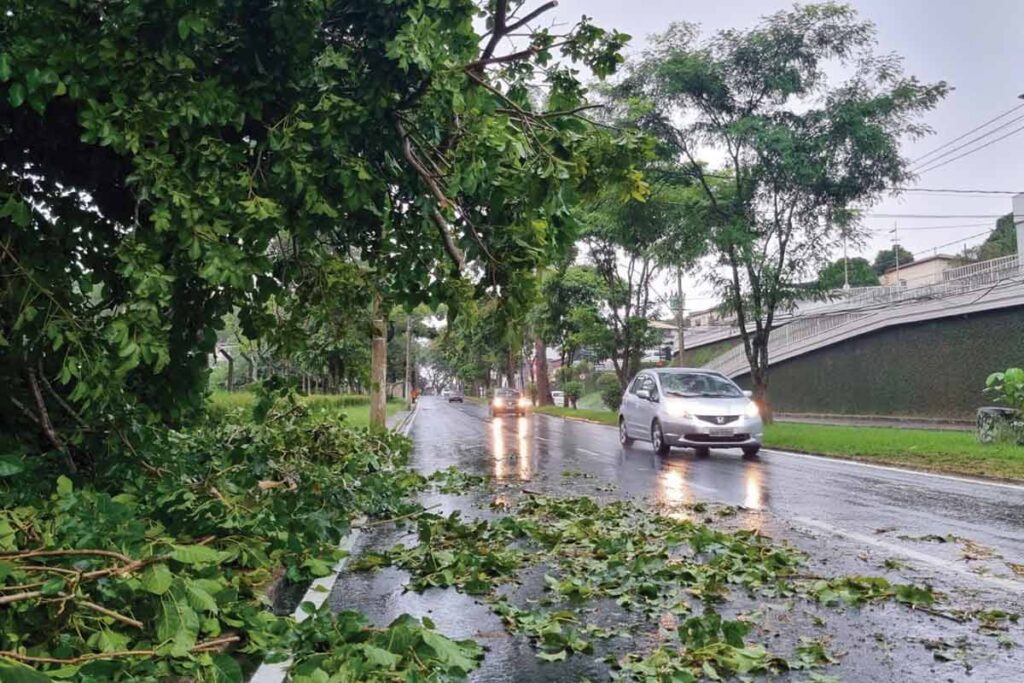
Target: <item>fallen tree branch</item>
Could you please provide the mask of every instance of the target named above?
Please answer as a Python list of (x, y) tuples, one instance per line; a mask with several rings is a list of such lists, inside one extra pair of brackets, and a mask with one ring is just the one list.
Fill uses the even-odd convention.
[(74, 603), (84, 606), (97, 612), (138, 629), (143, 629), (144, 625), (142, 622), (122, 614), (91, 601), (85, 600), (81, 600)]
[(100, 549), (55, 549), (53, 550), (35, 550), (0, 553), (0, 559), (25, 559), (33, 557), (85, 556), (93, 556), (110, 557), (121, 561), (127, 564), (131, 564), (137, 561), (119, 552)]
[(367, 527), (373, 527), (404, 520), (427, 512), (434, 509), (441, 507), (441, 504), (436, 504), (431, 506), (392, 518), (381, 520), (376, 520), (368, 522), (363, 526)]
[(0, 605), (4, 605), (40, 597), (43, 595), (41, 591), (29, 591), (27, 592), (18, 593), (10, 595), (0, 596)]
[[(152, 657), (159, 656), (156, 650), (128, 650), (100, 653), (92, 653), (70, 658), (59, 658), (24, 655), (13, 651), (0, 650), (0, 657), (6, 658), (28, 663), (40, 663), (64, 665), (73, 665), (97, 660), (130, 657)], [(233, 635), (199, 643), (190, 650), (193, 652), (205, 652), (231, 643), (241, 641), (241, 636)]]

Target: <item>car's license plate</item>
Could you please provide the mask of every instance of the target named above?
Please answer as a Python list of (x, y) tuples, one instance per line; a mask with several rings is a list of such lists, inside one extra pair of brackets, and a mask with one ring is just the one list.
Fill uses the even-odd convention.
[(732, 428), (709, 428), (709, 436), (733, 436), (734, 433)]

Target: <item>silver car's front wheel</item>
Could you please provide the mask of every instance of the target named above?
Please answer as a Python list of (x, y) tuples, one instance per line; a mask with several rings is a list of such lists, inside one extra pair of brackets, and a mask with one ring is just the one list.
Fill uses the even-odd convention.
[(659, 455), (664, 455), (668, 454), (670, 450), (670, 446), (666, 443), (663, 431), (659, 422), (655, 421), (652, 425), (651, 432), (651, 440), (654, 451)]
[(628, 446), (633, 443), (633, 439), (629, 436), (625, 420), (620, 417), (619, 422), (619, 440), (621, 445)]

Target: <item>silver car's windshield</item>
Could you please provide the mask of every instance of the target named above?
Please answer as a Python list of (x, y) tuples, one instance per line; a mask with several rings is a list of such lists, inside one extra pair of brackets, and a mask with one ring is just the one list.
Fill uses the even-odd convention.
[(743, 397), (742, 392), (733, 383), (726, 379), (715, 375), (700, 373), (675, 373), (663, 372), (658, 374), (664, 394), (689, 397), (732, 398)]

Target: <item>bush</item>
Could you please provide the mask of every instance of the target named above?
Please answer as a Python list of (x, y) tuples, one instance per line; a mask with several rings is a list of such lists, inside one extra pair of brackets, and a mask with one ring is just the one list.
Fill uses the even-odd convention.
[(617, 377), (614, 373), (604, 373), (598, 377), (597, 383), (597, 387), (600, 392), (602, 401), (607, 408), (612, 411), (618, 411), (621, 404), (623, 391)]
[(992, 373), (986, 380), (986, 393), (995, 396), (995, 400), (1019, 412), (1024, 412), (1024, 369), (1018, 368), (1010, 368), (1003, 372)]
[(575, 409), (578, 401), (584, 390), (583, 384), (578, 381), (571, 381), (563, 383), (562, 388), (565, 395), (566, 406), (570, 406)]
[(1024, 446), (1024, 368), (1010, 368), (1002, 372), (993, 373), (987, 378), (985, 393), (994, 396), (996, 402), (1003, 404), (1012, 412), (1007, 415), (1000, 415), (992, 411), (979, 410), (977, 425), (977, 437), (982, 443), (1005, 442), (1014, 442)]

